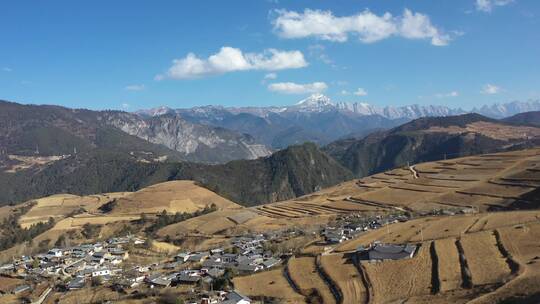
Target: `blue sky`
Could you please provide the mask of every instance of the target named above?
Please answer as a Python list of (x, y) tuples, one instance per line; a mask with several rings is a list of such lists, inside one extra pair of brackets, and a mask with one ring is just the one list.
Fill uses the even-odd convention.
[(420, 1), (377, 0), (369, 1), (118, 1), (19, 1), (3, 1), (0, 6), (0, 98), (24, 103), (53, 104), (94, 109), (120, 109), (133, 110), (158, 106), (183, 107), (211, 104), (237, 106), (288, 105), (314, 92), (322, 92), (336, 101), (365, 102), (376, 105), (432, 104), (468, 108), (475, 105), (540, 98), (540, 0), (474, 0)]

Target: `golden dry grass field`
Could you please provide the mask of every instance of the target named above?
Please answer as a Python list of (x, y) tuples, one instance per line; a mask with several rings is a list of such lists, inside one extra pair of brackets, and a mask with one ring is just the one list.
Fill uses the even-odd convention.
[(120, 193), (109, 193), (97, 195), (81, 196), (66, 194), (60, 194), (34, 200), (35, 204), (27, 213), (20, 217), (19, 223), (23, 229), (39, 222), (46, 222), (51, 217), (57, 220), (61, 219), (73, 213), (80, 212), (85, 212), (94, 213), (104, 204), (112, 200), (128, 195), (125, 191)]
[(389, 303), (401, 300), (405, 300), (414, 296), (429, 295), (431, 292), (431, 274), (432, 262), (429, 251), (429, 243), (424, 243), (418, 251), (414, 258), (396, 261), (368, 262), (362, 263), (362, 268), (365, 269), (366, 273), (369, 278), (373, 292), (372, 303)]
[[(494, 303), (512, 296), (524, 298), (531, 297), (540, 292), (540, 247), (537, 242), (540, 237), (540, 220), (537, 216), (539, 211), (512, 211), (471, 215), (445, 216), (422, 218), (403, 223), (398, 223), (362, 234), (357, 238), (335, 246), (337, 253), (324, 254), (320, 251), (306, 249), (311, 256), (299, 256), (288, 261), (289, 272), (293, 282), (301, 290), (313, 289), (326, 290), (328, 282), (313, 266), (314, 255), (318, 255), (324, 272), (329, 275), (329, 281), (337, 287), (343, 299), (343, 303), (465, 303), (473, 300), (479, 303)], [(413, 258), (404, 260), (375, 262), (363, 261), (358, 266), (353, 262), (354, 252), (358, 245), (366, 245), (376, 240), (390, 242), (397, 237), (400, 243), (422, 244)], [(464, 288), (463, 268), (472, 284), (471, 288)], [(421, 224), (427, 232), (422, 243), (417, 232)], [(461, 260), (457, 240), (461, 245), (465, 262)], [(251, 276), (243, 277), (244, 284), (249, 284)], [(255, 289), (261, 281), (253, 281), (251, 288)], [(509, 258), (518, 266), (510, 267)], [(334, 301), (327, 292), (327, 301)], [(311, 248), (315, 244), (311, 244), (306, 248)], [(283, 274), (275, 271), (274, 275)], [(483, 220), (487, 224), (480, 224)]]
[(329, 288), (317, 271), (315, 257), (299, 257), (290, 259), (288, 263), (288, 269), (291, 278), (298, 288), (299, 288), (303, 295), (307, 296), (313, 293), (315, 289), (317, 294), (323, 302), (328, 304), (337, 303)]
[(238, 209), (240, 206), (231, 201), (226, 199), (207, 189), (197, 185), (192, 181), (171, 181), (150, 186), (133, 193), (118, 200), (111, 213), (116, 214), (130, 214), (153, 213), (159, 213), (165, 210), (169, 213), (183, 212), (192, 213), (202, 209), (213, 204), (220, 210), (227, 209)]
[(364, 303), (368, 300), (367, 289), (362, 280), (361, 275), (351, 260), (342, 254), (321, 255), (321, 266), (331, 279), (332, 281), (339, 289), (343, 298), (343, 303)]
[(270, 271), (266, 271), (247, 276), (243, 276), (234, 278), (233, 281), (235, 288), (247, 296), (254, 296), (280, 299), (284, 303), (305, 303), (305, 297), (295, 292), (289, 284), (283, 275), (283, 270), (279, 268)]
[(434, 244), (438, 260), (438, 272), (440, 283), (440, 290), (443, 292), (459, 289), (462, 284), (462, 277), (458, 251), (455, 243), (457, 239), (451, 238), (447, 238), (434, 241)]

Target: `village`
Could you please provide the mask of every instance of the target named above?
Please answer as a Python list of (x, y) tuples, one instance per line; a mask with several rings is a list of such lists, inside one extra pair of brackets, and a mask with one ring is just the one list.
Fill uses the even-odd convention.
[[(277, 250), (271, 244), (279, 243), (286, 239), (307, 233), (299, 228), (277, 232), (258, 234), (249, 234), (231, 237), (230, 246), (217, 247), (204, 251), (189, 252), (182, 251), (168, 257), (162, 261), (145, 265), (129, 263), (130, 251), (139, 248), (144, 248), (152, 240), (132, 235), (111, 238), (105, 241), (62, 248), (53, 248), (45, 252), (31, 256), (22, 256), (9, 263), (0, 266), (0, 280), (15, 278), (24, 280), (24, 284), (2, 284), (0, 294), (11, 294), (27, 303), (43, 303), (50, 293), (57, 292), (67, 293), (87, 288), (106, 286), (112, 290), (127, 295), (143, 294), (149, 290), (156, 294), (165, 289), (182, 287), (186, 293), (182, 300), (186, 303), (206, 304), (211, 303), (258, 303), (236, 291), (230, 282), (233, 277), (246, 275), (267, 270), (286, 263), (287, 259), (295, 255), (293, 250)], [(409, 221), (413, 217), (403, 213), (392, 213), (368, 216), (353, 213), (348, 215), (342, 215), (309, 236), (315, 242), (325, 245), (325, 252), (330, 253), (335, 245), (354, 238), (361, 234), (386, 227), (393, 223)], [(409, 258), (414, 255), (416, 246), (409, 244), (384, 244), (376, 242), (369, 247), (357, 249), (357, 259), (381, 260)], [(450, 215), (469, 212), (468, 210), (436, 210), (427, 215)]]

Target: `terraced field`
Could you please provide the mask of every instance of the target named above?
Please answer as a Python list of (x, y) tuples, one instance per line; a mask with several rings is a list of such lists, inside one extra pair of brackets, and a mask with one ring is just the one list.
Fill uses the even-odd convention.
[[(355, 239), (336, 246), (333, 254), (323, 254), (309, 246), (306, 250), (318, 255), (320, 271), (317, 270), (314, 256), (303, 256), (291, 258), (287, 265), (291, 279), (291, 288), (296, 287), (304, 295), (318, 296), (323, 299), (323, 303), (335, 303), (336, 295), (339, 303), (400, 303), (404, 301), (414, 303), (465, 303), (475, 298), (474, 303), (494, 303), (493, 299), (501, 299), (519, 289), (523, 295), (530, 295), (540, 291), (540, 269), (540, 249), (537, 242), (540, 237), (540, 221), (537, 211), (518, 211), (470, 215), (431, 217), (393, 224), (388, 227), (368, 232)], [(358, 245), (367, 245), (376, 240), (387, 242), (394, 238), (399, 238), (399, 243), (412, 242), (421, 245), (414, 257), (410, 259), (381, 261), (377, 262), (363, 261), (356, 265), (354, 261), (354, 251)], [(416, 231), (422, 224), (424, 228), (424, 241), (419, 240)], [(528, 285), (528, 291), (516, 283)], [(473, 285), (466, 288), (466, 281)]]
[[(186, 233), (216, 234), (239, 233), (247, 231), (266, 231), (304, 225), (323, 225), (338, 216), (352, 213), (367, 214), (402, 211), (417, 212), (424, 212), (436, 209), (472, 209), (483, 212), (493, 209), (513, 208), (516, 202), (529, 206), (540, 205), (534, 198), (516, 198), (531, 192), (530, 181), (540, 180), (540, 149), (527, 150), (461, 158), (414, 165), (420, 177), (416, 179), (408, 168), (399, 168), (357, 180), (348, 181), (321, 191), (291, 200), (250, 208), (240, 208), (234, 205), (225, 205), (220, 211), (165, 228), (158, 235), (174, 237)], [(444, 237), (457, 236), (477, 218), (461, 218), (451, 226), (441, 223), (420, 224), (413, 230), (404, 230), (399, 233), (390, 232), (388, 237), (379, 232), (377, 238), (390, 242), (418, 241)], [(512, 177), (513, 186), (496, 184)], [(162, 197), (171, 197), (170, 193)]]
[(207, 189), (197, 185), (192, 181), (181, 181), (173, 181), (156, 184), (137, 191), (117, 200), (111, 212), (114, 214), (122, 214), (159, 213), (165, 210), (169, 213), (184, 212), (191, 213), (202, 209), (213, 204), (220, 210), (231, 209), (239, 209), (241, 207), (235, 203), (222, 197)]
[(342, 303), (367, 303), (369, 297), (367, 288), (362, 279), (362, 275), (355, 266), (350, 258), (343, 254), (321, 255), (321, 266), (331, 279), (332, 283), (336, 285), (340, 292), (342, 299)]
[(39, 199), (33, 200), (35, 204), (27, 213), (20, 217), (19, 224), (24, 228), (40, 222), (47, 222), (51, 216), (56, 220), (60, 220), (70, 215), (70, 214), (87, 212), (92, 213), (97, 212), (99, 207), (112, 200), (123, 197), (129, 194), (128, 192), (122, 192), (120, 193), (108, 193), (99, 195), (79, 196), (67, 194), (63, 194), (55, 195)]
[(324, 281), (317, 271), (315, 257), (299, 257), (290, 259), (287, 265), (291, 279), (304, 296), (317, 298), (323, 303), (337, 303), (328, 285)]
[(432, 262), (429, 250), (429, 243), (427, 243), (419, 249), (415, 258), (395, 261), (373, 262), (368, 262), (362, 263), (362, 268), (365, 270), (373, 288), (373, 296), (372, 303), (388, 303), (406, 299), (414, 296), (429, 295), (432, 289), (432, 280), (431, 276), (432, 266)]
[(294, 290), (283, 275), (283, 270), (280, 268), (274, 270), (257, 273), (253, 275), (233, 278), (233, 281), (235, 288), (245, 295), (252, 297), (265, 297), (268, 299), (278, 299), (285, 303), (305, 303), (305, 297), (294, 291)]
[(498, 249), (496, 239), (492, 232), (488, 231), (481, 232), (465, 235), (460, 241), (463, 247), (464, 253), (467, 258), (467, 263), (471, 272), (472, 282), (475, 285), (480, 285), (493, 284), (504, 281), (510, 274), (510, 270), (504, 257)]
[(439, 291), (444, 292), (459, 289), (462, 285), (462, 276), (459, 255), (456, 245), (456, 239), (452, 238), (447, 238), (434, 241), (434, 246), (438, 262), (438, 269), (437, 267), (439, 282)]

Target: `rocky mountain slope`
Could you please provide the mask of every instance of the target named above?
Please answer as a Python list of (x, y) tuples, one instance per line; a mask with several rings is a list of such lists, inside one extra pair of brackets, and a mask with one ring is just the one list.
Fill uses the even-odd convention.
[(259, 107), (227, 108), (219, 106), (209, 106), (186, 109), (177, 109), (159, 108), (136, 112), (145, 118), (151, 116), (158, 117), (164, 114), (178, 114), (183, 118), (193, 123), (221, 127), (252, 135), (256, 140), (276, 149), (284, 148), (290, 145), (311, 141), (320, 144), (326, 144), (349, 134), (361, 132), (368, 130), (394, 127), (406, 121), (402, 119), (389, 119), (377, 113), (373, 114), (354, 113), (340, 108), (330, 101), (328, 97), (317, 93), (289, 107)]
[[(259, 142), (276, 149), (280, 149), (292, 144), (297, 144), (310, 141), (323, 145), (345, 137), (355, 137), (368, 134), (374, 130), (389, 129), (411, 120), (423, 117), (436, 117), (453, 116), (468, 113), (464, 110), (437, 105), (418, 105), (377, 107), (366, 103), (333, 102), (330, 98), (321, 94), (314, 94), (291, 106), (251, 107), (236, 107), (207, 106), (184, 109), (173, 109), (166, 107), (138, 111), (137, 114), (144, 117), (155, 117), (166, 114), (179, 114), (182, 118), (194, 123), (220, 127), (251, 135)], [(473, 109), (471, 113), (479, 113), (487, 117), (500, 118), (531, 110), (540, 110), (540, 101), (516, 102), (504, 104), (496, 104)]]
[(90, 151), (98, 148), (130, 153), (138, 153), (146, 159), (163, 158), (201, 162), (216, 163), (239, 159), (252, 159), (263, 156), (269, 155), (271, 151), (248, 135), (225, 129), (189, 122), (177, 116), (161, 116), (150, 118), (143, 118), (134, 114), (117, 111), (95, 111), (49, 106), (25, 105), (0, 101), (0, 150), (5, 154), (42, 156), (65, 155)]
[(349, 169), (357, 176), (365, 176), (397, 167), (420, 162), (514, 149), (532, 146), (540, 143), (540, 128), (510, 124), (473, 113), (456, 116), (418, 119), (388, 131), (371, 134), (362, 139), (350, 139), (337, 141), (325, 147), (324, 151), (333, 157), (345, 167)]
[(140, 138), (152, 143), (165, 146), (181, 153), (184, 160), (209, 163), (222, 163), (237, 159), (254, 159), (272, 154), (270, 150), (262, 144), (258, 144), (251, 136), (232, 131), (224, 128), (192, 123), (175, 114), (157, 116), (144, 119), (139, 116), (128, 113), (117, 112), (112, 115), (104, 115), (105, 122), (126, 133)]

